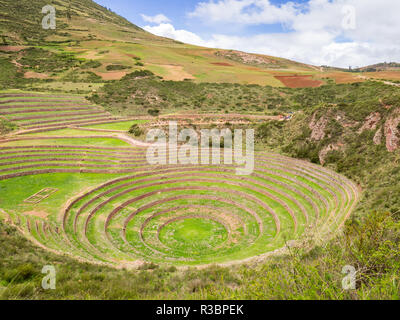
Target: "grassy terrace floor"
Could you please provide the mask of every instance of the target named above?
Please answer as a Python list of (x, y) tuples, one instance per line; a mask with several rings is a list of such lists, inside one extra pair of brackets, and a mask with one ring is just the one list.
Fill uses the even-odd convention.
[(108, 112), (105, 112), (103, 108), (93, 105), (80, 96), (49, 94), (42, 94), (25, 92), (11, 93), (4, 92), (0, 94), (0, 116), (15, 123), (23, 132), (39, 132), (57, 129), (64, 128), (70, 125), (81, 125), (114, 121), (116, 118), (111, 116)]

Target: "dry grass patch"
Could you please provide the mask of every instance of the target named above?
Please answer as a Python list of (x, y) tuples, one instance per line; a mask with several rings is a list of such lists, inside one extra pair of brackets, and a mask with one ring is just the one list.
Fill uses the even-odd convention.
[(47, 212), (43, 211), (39, 211), (33, 210), (34, 211), (25, 212), (22, 214), (29, 216), (33, 216), (38, 217), (43, 219), (47, 219), (47, 218), (50, 214)]
[(97, 72), (96, 70), (95, 74), (96, 74), (101, 77), (102, 77), (103, 80), (119, 80), (125, 76), (128, 73), (123, 71), (111, 72)]
[(48, 75), (44, 73), (39, 73), (31, 71), (29, 71), (24, 74), (24, 78), (31, 79), (45, 79), (49, 78), (49, 75)]

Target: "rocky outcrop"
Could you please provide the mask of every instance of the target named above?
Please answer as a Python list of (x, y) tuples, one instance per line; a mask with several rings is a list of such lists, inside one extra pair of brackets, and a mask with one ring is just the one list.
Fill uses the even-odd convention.
[(337, 151), (342, 149), (344, 145), (341, 143), (337, 143), (333, 144), (330, 144), (322, 149), (319, 153), (319, 159), (321, 164), (324, 165), (325, 163), (326, 156), (327, 156), (329, 152), (333, 151)]
[(376, 132), (374, 136), (373, 141), (375, 145), (381, 145), (382, 141), (382, 135), (383, 137), (382, 128), (379, 128)]
[(322, 140), (325, 136), (325, 130), (328, 123), (328, 119), (323, 116), (317, 120), (316, 119), (316, 113), (314, 113), (314, 114), (309, 125), (309, 127), (312, 131), (311, 136), (311, 140), (318, 141)]
[(278, 60), (265, 56), (261, 55), (245, 53), (245, 52), (238, 51), (232, 50), (228, 50), (230, 51), (219, 51), (215, 52), (216, 57), (217, 56), (222, 57), (245, 64), (261, 66), (274, 66), (277, 68), (281, 67), (278, 61)]
[(358, 134), (360, 134), (366, 130), (375, 130), (382, 117), (381, 118), (381, 114), (378, 112), (374, 112), (376, 113), (371, 113), (365, 120), (364, 124), (362, 126), (358, 131)]
[(384, 129), (386, 140), (386, 147), (389, 152), (393, 152), (399, 148), (400, 144), (400, 138), (399, 129), (398, 127), (400, 123), (400, 108), (397, 108), (387, 120), (385, 124)]

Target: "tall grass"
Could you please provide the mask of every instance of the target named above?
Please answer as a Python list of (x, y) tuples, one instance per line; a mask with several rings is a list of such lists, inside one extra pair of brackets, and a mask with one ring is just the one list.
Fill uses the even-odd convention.
[[(398, 299), (400, 287), (399, 283), (400, 251), (400, 224), (391, 214), (374, 212), (361, 219), (353, 219), (348, 222), (343, 233), (328, 243), (316, 244), (312, 238), (302, 247), (291, 248), (290, 254), (271, 258), (261, 264), (248, 264), (240, 266), (221, 267), (213, 266), (202, 269), (187, 268), (178, 270), (174, 267), (150, 265), (139, 270), (121, 270), (81, 263), (66, 257), (54, 255), (35, 247), (12, 227), (0, 222), (0, 298), (5, 299), (259, 299), (263, 300), (288, 299)], [(56, 290), (45, 290), (41, 288), (41, 270), (44, 265), (55, 265), (57, 272)], [(346, 274), (342, 274), (342, 268), (348, 264), (357, 269), (355, 290), (343, 290), (342, 281)]]

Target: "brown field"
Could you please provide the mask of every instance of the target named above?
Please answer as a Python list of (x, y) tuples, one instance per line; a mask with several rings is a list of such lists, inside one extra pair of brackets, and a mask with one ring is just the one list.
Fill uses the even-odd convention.
[(25, 46), (0, 46), (0, 51), (9, 52), (17, 52), (22, 50), (26, 48)]
[(220, 62), (213, 62), (215, 63), (211, 63), (211, 64), (219, 66), (230, 66), (228, 67), (234, 66), (232, 64)]
[(314, 80), (311, 75), (286, 75), (284, 76), (278, 75), (273, 76), (280, 81), (286, 86), (290, 88), (300, 88), (313, 87), (317, 87), (322, 86), (323, 82), (319, 80)]
[(127, 74), (127, 72), (119, 71), (117, 72), (96, 72), (94, 73), (101, 77), (102, 77), (103, 80), (119, 80)]
[(400, 71), (381, 71), (377, 72), (373, 72), (363, 73), (366, 77), (377, 79), (394, 80), (400, 80)]
[(332, 79), (338, 84), (343, 84), (360, 82), (364, 82), (366, 80), (361, 78), (356, 74), (355, 74), (348, 72), (329, 72), (327, 73), (323, 73), (318, 76), (318, 77), (322, 79), (326, 79), (327, 78)]

